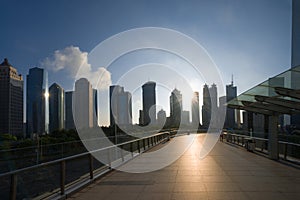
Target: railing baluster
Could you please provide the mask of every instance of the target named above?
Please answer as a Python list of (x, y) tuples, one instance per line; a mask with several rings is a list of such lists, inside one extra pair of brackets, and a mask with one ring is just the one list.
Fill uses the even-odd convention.
[(94, 177), (93, 170), (94, 169), (93, 162), (94, 160), (92, 154), (89, 154), (89, 163), (90, 177), (91, 181)]
[(284, 160), (287, 160), (287, 145), (289, 144), (285, 143), (284, 146)]
[(137, 141), (138, 153), (140, 153), (140, 141), (139, 143), (140, 140)]
[(123, 147), (124, 146), (120, 145), (120, 152), (121, 150), (120, 155), (121, 153), (122, 162), (124, 162), (123, 148)]
[(133, 158), (133, 143), (131, 142), (130, 145), (130, 149), (131, 155)]
[(11, 176), (10, 191), (10, 198), (11, 200), (15, 200), (16, 199), (17, 189), (17, 174), (12, 174)]
[(65, 184), (66, 170), (65, 172), (66, 164), (64, 159), (62, 162), (61, 160), (61, 169), (60, 174), (61, 172), (60, 181), (61, 195), (64, 195), (65, 193)]

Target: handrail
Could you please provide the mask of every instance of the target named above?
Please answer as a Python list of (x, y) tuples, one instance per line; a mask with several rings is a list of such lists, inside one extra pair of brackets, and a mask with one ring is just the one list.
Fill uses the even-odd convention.
[[(10, 199), (16, 199), (17, 191), (17, 175), (23, 172), (33, 170), (39, 168), (48, 166), (56, 164), (60, 164), (60, 194), (65, 196), (66, 189), (65, 191), (66, 181), (66, 162), (72, 160), (85, 156), (89, 156), (89, 174), (90, 180), (94, 179), (93, 157), (92, 154), (95, 153), (113, 148), (130, 144), (131, 159), (134, 157), (133, 152), (137, 150), (140, 153), (146, 150), (146, 145), (149, 149), (149, 147), (154, 145), (170, 136), (170, 132), (162, 132), (136, 139), (121, 143), (86, 152), (51, 161), (46, 162), (16, 170), (0, 174), (0, 177), (10, 176), (11, 181), (10, 182)], [(110, 159), (108, 169), (111, 169), (111, 164), (119, 159), (112, 161)], [(137, 142), (137, 149), (133, 151), (133, 144)], [(121, 154), (122, 160), (121, 164), (124, 163), (124, 156), (122, 152)], [(140, 141), (143, 141), (141, 145)]]
[[(288, 146), (291, 146), (300, 147), (300, 145), (299, 143), (295, 143), (283, 141), (278, 141), (278, 144), (284, 145), (283, 154), (283, 158), (284, 160), (288, 160), (287, 158), (288, 150)], [(243, 138), (242, 143), (243, 146), (245, 144), (243, 140), (246, 138), (250, 138), (256, 140), (265, 141), (263, 142), (268, 142), (268, 139), (265, 138), (253, 137), (245, 135), (236, 134), (232, 133), (223, 133), (224, 135), (233, 136), (239, 138)], [(263, 143), (261, 147), (261, 152), (263, 151), (264, 147)], [(234, 138), (232, 142), (232, 138), (230, 142), (236, 143), (235, 139)], [(237, 138), (237, 143), (240, 144), (238, 139)]]
[(111, 146), (105, 147), (91, 151), (78, 154), (70, 156), (63, 158), (58, 159), (51, 161), (46, 162), (31, 166), (24, 168), (18, 169), (13, 171), (2, 173), (1, 172), (0, 177), (11, 175), (15, 173), (18, 173), (33, 169), (39, 168), (40, 167), (44, 167), (48, 165), (51, 165), (56, 164), (62, 161), (72, 160), (89, 154), (94, 153), (101, 151), (108, 150), (106, 149), (114, 148), (118, 146), (121, 146), (132, 143), (160, 135), (162, 135), (170, 132), (162, 132), (149, 136), (148, 136), (141, 138), (121, 143)]

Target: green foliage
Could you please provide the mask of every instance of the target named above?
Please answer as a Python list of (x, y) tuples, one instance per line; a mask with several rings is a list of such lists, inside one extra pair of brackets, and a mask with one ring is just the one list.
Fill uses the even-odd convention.
[(10, 134), (0, 134), (0, 141), (17, 141), (17, 137)]

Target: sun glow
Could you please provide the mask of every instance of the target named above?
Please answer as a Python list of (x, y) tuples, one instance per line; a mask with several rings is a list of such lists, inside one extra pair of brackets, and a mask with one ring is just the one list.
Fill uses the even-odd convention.
[(49, 97), (49, 93), (47, 92), (45, 92), (44, 95), (47, 100)]

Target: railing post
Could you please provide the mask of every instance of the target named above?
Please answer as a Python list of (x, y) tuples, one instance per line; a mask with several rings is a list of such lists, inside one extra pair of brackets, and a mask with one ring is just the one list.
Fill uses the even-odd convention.
[(15, 200), (16, 199), (17, 187), (17, 174), (12, 174), (11, 177), (10, 192), (10, 198), (11, 200)]
[(145, 143), (145, 139), (143, 139), (143, 146), (144, 152), (146, 150)]
[(140, 153), (140, 144), (139, 140), (137, 141), (138, 153)]
[(131, 141), (130, 146), (130, 151), (133, 158), (133, 143)]
[(94, 170), (93, 163), (94, 160), (92, 154), (89, 154), (89, 163), (90, 177), (91, 181), (94, 177), (93, 174), (93, 168)]
[(65, 160), (61, 161), (61, 170), (60, 175), (61, 173), (60, 181), (61, 195), (64, 195), (65, 193), (65, 181), (66, 173), (65, 169), (66, 167)]
[(124, 161), (123, 148), (122, 147), (124, 146), (120, 145), (120, 151), (122, 152), (120, 152), (122, 160), (123, 163)]
[(111, 170), (111, 158), (110, 153), (111, 149), (110, 151), (111, 148), (107, 149), (108, 153), (107, 152), (108, 161), (108, 165)]
[(289, 144), (285, 143), (284, 146), (284, 160), (287, 160), (287, 145)]

